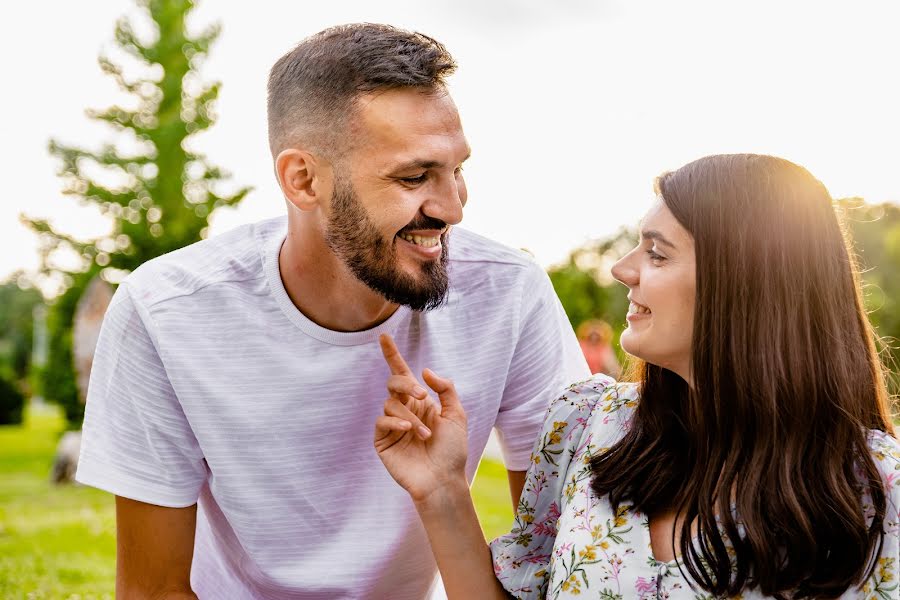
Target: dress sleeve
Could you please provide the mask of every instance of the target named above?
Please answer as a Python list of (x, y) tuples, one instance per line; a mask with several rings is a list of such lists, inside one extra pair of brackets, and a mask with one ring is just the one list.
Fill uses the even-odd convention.
[(884, 480), (887, 501), (883, 527), (884, 534), (881, 552), (872, 575), (863, 586), (865, 597), (883, 600), (900, 597), (900, 546), (900, 441), (883, 432), (874, 431), (870, 433), (870, 446), (873, 458)]
[(557, 522), (561, 514), (566, 489), (585, 473), (585, 461), (589, 456), (588, 448), (607, 447), (622, 435), (625, 410), (617, 410), (636, 403), (636, 394), (631, 391), (619, 393), (624, 387), (605, 375), (597, 375), (587, 381), (573, 385), (551, 404), (538, 439), (534, 445), (523, 491), (511, 531), (490, 542), (496, 576), (507, 591), (519, 600), (544, 598), (549, 577), (549, 565), (557, 533)]
[(149, 315), (130, 295), (127, 282), (119, 286), (104, 319), (92, 367), (87, 400), (82, 444), (76, 480), (121, 496), (147, 503), (170, 507), (185, 507), (196, 503), (200, 489), (207, 476), (205, 463), (197, 440), (172, 387), (159, 354)]
[(543, 416), (556, 395), (569, 384), (587, 379), (591, 375), (569, 321), (546, 273), (536, 265), (532, 265), (521, 292), (524, 296), (522, 311), (519, 321), (519, 334), (508, 373), (499, 412), (495, 423), (506, 469), (525, 472), (529, 467), (530, 453), (536, 436), (540, 430)]

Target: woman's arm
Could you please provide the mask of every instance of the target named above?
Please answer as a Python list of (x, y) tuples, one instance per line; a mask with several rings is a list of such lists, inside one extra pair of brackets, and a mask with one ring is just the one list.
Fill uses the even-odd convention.
[(509, 597), (494, 575), (492, 556), (484, 538), (472, 501), (465, 473), (467, 450), (466, 416), (451, 381), (440, 377), (428, 370), (423, 372), (423, 380), (438, 396), (441, 405), (436, 404), (419, 384), (389, 336), (381, 336), (382, 350), (392, 373), (387, 385), (391, 396), (385, 403), (384, 415), (376, 421), (375, 448), (389, 473), (411, 496), (427, 533), (449, 600), (468, 600), (472, 598), (505, 599)]
[(432, 550), (440, 570), (448, 600), (459, 600), (477, 598), (504, 600), (510, 598), (494, 574), (493, 562), (490, 550), (484, 539), (466, 480), (464, 478), (458, 482), (434, 493), (415, 504), (428, 535)]

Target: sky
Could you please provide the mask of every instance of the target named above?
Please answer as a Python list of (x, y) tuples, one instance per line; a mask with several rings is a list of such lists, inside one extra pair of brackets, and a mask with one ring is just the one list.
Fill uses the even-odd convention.
[[(235, 183), (256, 188), (238, 208), (213, 212), (211, 235), (284, 212), (284, 202), (274, 177), (266, 138), (265, 83), (271, 65), (301, 39), (328, 26), (348, 22), (384, 22), (425, 33), (445, 43), (460, 65), (449, 84), (474, 153), (464, 170), (470, 195), (462, 225), (512, 246), (529, 248), (544, 267), (560, 262), (578, 245), (636, 223), (653, 202), (653, 177), (706, 154), (737, 152), (777, 154), (805, 166), (827, 185), (834, 197), (861, 196), (871, 202), (900, 201), (900, 3), (893, 0), (841, 2), (771, 1), (534, 0), (310, 1), (200, 2), (191, 23), (197, 29), (217, 20), (224, 30), (201, 71), (203, 79), (222, 81), (217, 124), (194, 143), (211, 161), (233, 173)], [(109, 226), (95, 210), (61, 194), (57, 162), (47, 152), (48, 139), (90, 147), (115, 139), (111, 131), (85, 117), (86, 108), (104, 108), (122, 99), (113, 81), (101, 73), (96, 56), (111, 49), (115, 22), (122, 14), (140, 14), (128, 0), (80, 2), (31, 0), (0, 21), (0, 49), (3, 83), (0, 95), (0, 163), (4, 195), (0, 205), (0, 277), (39, 266), (35, 238), (19, 220), (19, 214), (50, 219), (58, 228), (82, 238), (102, 234)]]

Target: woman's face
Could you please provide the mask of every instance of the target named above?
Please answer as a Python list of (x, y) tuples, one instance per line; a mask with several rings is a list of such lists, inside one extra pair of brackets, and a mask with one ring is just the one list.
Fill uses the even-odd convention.
[(627, 319), (627, 329), (622, 333), (620, 344), (625, 351), (647, 362), (673, 371), (690, 383), (691, 344), (695, 298), (695, 256), (693, 239), (660, 199), (645, 216), (641, 224), (639, 245), (616, 263), (612, 269), (613, 276), (628, 287), (630, 304)]

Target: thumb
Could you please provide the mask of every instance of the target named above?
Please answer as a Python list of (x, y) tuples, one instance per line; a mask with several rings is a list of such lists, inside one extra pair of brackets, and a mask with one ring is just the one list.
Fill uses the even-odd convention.
[(456, 392), (454, 384), (450, 379), (440, 377), (428, 368), (423, 371), (423, 378), (426, 384), (438, 395), (441, 405), (443, 415), (450, 409), (458, 411), (464, 415), (464, 410)]

